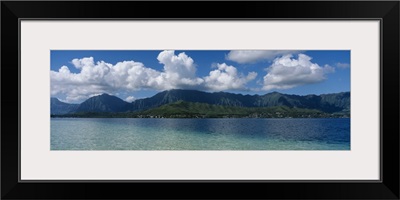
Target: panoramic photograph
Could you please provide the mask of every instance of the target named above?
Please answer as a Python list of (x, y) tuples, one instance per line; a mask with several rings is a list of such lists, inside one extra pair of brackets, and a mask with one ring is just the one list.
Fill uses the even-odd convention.
[(350, 150), (350, 50), (180, 50), (51, 50), (50, 55), (50, 150), (131, 150), (138, 151), (197, 150), (223, 150), (227, 151), (256, 150)]

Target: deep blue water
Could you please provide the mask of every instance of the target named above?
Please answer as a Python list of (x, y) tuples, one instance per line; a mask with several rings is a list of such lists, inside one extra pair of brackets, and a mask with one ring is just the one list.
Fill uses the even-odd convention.
[(122, 118), (118, 119), (112, 118), (51, 118), (51, 150), (350, 150), (350, 119), (251, 119), (245, 118), (231, 119), (152, 119)]

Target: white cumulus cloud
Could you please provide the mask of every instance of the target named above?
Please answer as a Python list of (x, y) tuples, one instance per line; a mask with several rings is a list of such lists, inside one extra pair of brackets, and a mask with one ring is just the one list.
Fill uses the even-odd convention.
[(175, 55), (175, 52), (172, 50), (167, 50), (160, 53), (157, 58), (160, 63), (164, 64), (164, 69), (166, 73), (174, 74), (173, 73), (179, 74), (182, 77), (187, 78), (191, 78), (195, 77), (196, 69), (194, 62), (192, 58), (187, 56), (185, 53), (180, 53), (179, 55)]
[[(71, 62), (75, 68), (79, 70), (77, 73), (72, 72), (67, 66), (63, 66), (57, 71), (50, 70), (51, 84), (51, 96), (62, 94), (66, 96), (65, 100), (68, 102), (78, 102), (86, 99), (96, 94), (106, 93), (111, 94), (122, 92), (128, 93), (134, 91), (145, 89), (152, 89), (160, 91), (170, 89), (201, 89), (213, 91), (230, 90), (236, 90), (245, 88), (245, 84), (256, 77), (258, 73), (252, 72), (246, 76), (238, 72), (236, 68), (225, 64), (218, 64), (218, 68), (210, 72), (208, 77), (196, 77), (196, 71), (197, 69), (193, 59), (184, 53), (176, 55), (174, 51), (162, 51), (157, 58), (160, 63), (164, 65), (163, 70), (156, 70), (145, 66), (143, 63), (134, 61), (124, 61), (113, 64), (107, 63), (103, 61), (95, 62), (93, 57), (86, 58), (74, 59)], [(129, 97), (129, 101), (133, 99)]]
[(233, 90), (245, 89), (245, 84), (252, 80), (257, 76), (257, 72), (251, 72), (246, 76), (242, 74), (238, 73), (237, 69), (235, 67), (227, 65), (228, 64), (222, 63), (224, 64), (217, 64), (217, 69), (210, 72), (208, 76), (204, 77), (205, 85), (205, 87), (212, 91)]
[(137, 99), (133, 96), (127, 96), (129, 97), (125, 98), (125, 101), (130, 102), (130, 103), (136, 100)]
[[(51, 85), (51, 95), (66, 94), (66, 102), (74, 102), (86, 99), (95, 94), (107, 93), (112, 94), (120, 90), (135, 90), (148, 87), (151, 82), (147, 80), (158, 77), (161, 72), (146, 67), (141, 62), (128, 61), (120, 62), (114, 65), (102, 61), (95, 63), (93, 62), (93, 58), (85, 58), (81, 59), (74, 59), (74, 63), (80, 63), (74, 66), (81, 70), (77, 73), (72, 73), (67, 66), (63, 66), (57, 71), (50, 71)], [(86, 60), (91, 60), (91, 62), (83, 62)]]
[(201, 83), (203, 80), (195, 77), (196, 68), (193, 59), (189, 57), (183, 52), (178, 55), (174, 55), (174, 51), (162, 51), (158, 57), (160, 63), (164, 64), (164, 71), (158, 71), (145, 66), (142, 62), (128, 61), (117, 62), (115, 65), (101, 61), (95, 63), (93, 57), (77, 59), (74, 59), (70, 62), (80, 71), (73, 74), (67, 66), (63, 66), (57, 71), (50, 71), (51, 81), (51, 94), (56, 95), (61, 93), (66, 95), (66, 101), (71, 102), (80, 101), (89, 98), (92, 94), (107, 93), (112, 94), (118, 91), (133, 91), (148, 88), (159, 90), (178, 88), (183, 88)]
[(260, 61), (271, 60), (272, 60), (278, 56), (280, 56), (288, 54), (294, 54), (299, 52), (301, 51), (289, 50), (231, 50), (226, 57), (226, 59), (242, 64), (249, 63), (255, 63)]
[(164, 65), (164, 71), (158, 79), (158, 83), (163, 85), (165, 89), (184, 88), (197, 85), (202, 84), (203, 80), (196, 77), (196, 67), (192, 58), (183, 53), (176, 55), (173, 50), (167, 50), (160, 53), (157, 58), (160, 63)]
[(94, 58), (92, 57), (88, 57), (86, 58), (78, 59), (74, 59), (70, 62), (78, 69), (80, 69), (84, 66), (94, 66)]
[(277, 58), (273, 61), (272, 65), (267, 68), (267, 73), (263, 79), (263, 90), (280, 89), (287, 89), (302, 85), (315, 83), (320, 82), (326, 79), (326, 74), (329, 73), (334, 72), (334, 68), (328, 65), (321, 67), (316, 63), (312, 63), (311, 60), (312, 58), (304, 54), (298, 54), (298, 59), (292, 58), (294, 57), (290, 54)]

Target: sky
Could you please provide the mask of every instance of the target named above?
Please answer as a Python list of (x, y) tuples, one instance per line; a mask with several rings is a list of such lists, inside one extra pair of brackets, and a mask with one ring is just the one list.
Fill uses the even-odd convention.
[(161, 91), (172, 89), (191, 89), (212, 92), (217, 92), (221, 91), (244, 94), (264, 94), (272, 92), (278, 92), (289, 94), (305, 95), (310, 94), (323, 94), (350, 91), (350, 50), (312, 50), (308, 51), (288, 50), (202, 50), (51, 50), (50, 66), (51, 97), (55, 97), (64, 102), (73, 103), (80, 103), (91, 97), (105, 93), (116, 96), (126, 101), (131, 102), (137, 99), (149, 97)]

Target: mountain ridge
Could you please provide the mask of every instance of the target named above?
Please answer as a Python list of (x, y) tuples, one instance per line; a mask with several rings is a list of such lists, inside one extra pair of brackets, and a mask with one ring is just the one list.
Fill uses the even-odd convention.
[[(262, 95), (247, 95), (224, 92), (213, 92), (213, 93), (195, 90), (172, 89), (160, 92), (150, 97), (136, 100), (131, 103), (129, 103), (115, 96), (104, 94), (92, 97), (79, 104), (76, 109), (68, 112), (60, 112), (63, 113), (96, 112), (137, 112), (155, 108), (179, 101), (198, 103), (202, 103), (220, 106), (257, 108), (258, 107), (269, 107), (284, 106), (290, 108), (295, 108), (316, 109), (327, 113), (342, 112), (350, 112), (350, 92), (342, 92), (317, 95), (313, 94), (305, 95), (301, 95), (285, 94), (277, 92), (273, 92)], [(58, 114), (53, 112), (50, 114)]]
[(51, 114), (67, 114), (75, 111), (79, 104), (71, 104), (63, 102), (56, 98), (52, 97), (50, 100), (50, 110)]

